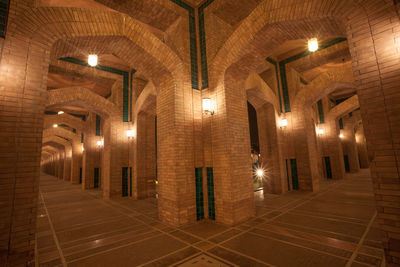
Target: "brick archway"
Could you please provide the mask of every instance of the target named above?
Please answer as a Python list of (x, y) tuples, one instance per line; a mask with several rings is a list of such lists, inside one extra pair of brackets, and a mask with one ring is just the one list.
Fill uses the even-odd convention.
[(266, 173), (263, 178), (263, 187), (264, 193), (275, 193), (279, 194), (285, 192), (285, 188), (287, 188), (281, 167), (284, 162), (283, 162), (281, 150), (279, 145), (280, 139), (278, 124), (279, 112), (279, 101), (277, 96), (273, 91), (259, 75), (255, 73), (251, 73), (247, 79), (245, 84), (245, 88), (248, 102), (256, 109), (259, 141), (262, 167)]
[(69, 87), (67, 88), (63, 88), (52, 90), (48, 92), (48, 98), (47, 107), (67, 105), (74, 105), (81, 106), (102, 116), (103, 117), (108, 118), (111, 116), (117, 116), (119, 112), (115, 104), (101, 96), (86, 88), (82, 87)]

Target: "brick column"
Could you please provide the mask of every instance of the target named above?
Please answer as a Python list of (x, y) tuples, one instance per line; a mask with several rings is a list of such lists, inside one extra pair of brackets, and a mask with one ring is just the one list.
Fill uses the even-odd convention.
[(71, 140), (72, 146), (71, 168), (71, 183), (74, 184), (79, 184), (80, 174), (80, 169), (82, 166), (82, 145), (80, 141), (81, 140)]
[(354, 173), (359, 171), (360, 169), (359, 160), (356, 141), (355, 137), (354, 126), (354, 117), (351, 117), (343, 119), (343, 126), (344, 126), (341, 132), (343, 134), (343, 138), (341, 140), (342, 145), (343, 149), (343, 154), (348, 156), (350, 171), (350, 172)]
[(324, 129), (324, 134), (318, 136), (322, 144), (323, 150), (323, 157), (329, 157), (331, 166), (332, 175), (332, 179), (343, 179), (345, 174), (344, 159), (342, 147), (339, 136), (339, 128), (338, 123), (335, 119), (331, 119), (325, 123), (318, 126)]
[[(0, 134), (0, 141), (1, 145), (0, 152), (0, 179), (2, 183), (0, 194), (1, 211), (0, 216), (0, 262), (8, 266), (27, 265), (25, 264), (34, 260), (37, 202), (40, 168), (44, 106), (46, 87), (43, 79), (48, 67), (48, 61), (42, 45), (38, 45), (30, 40), (25, 34), (18, 34), (13, 31), (9, 30), (3, 44), (0, 65), (0, 122), (2, 130)], [(9, 26), (15, 18), (17, 12), (10, 12), (14, 7), (16, 1), (12, 1), (10, 11)], [(30, 201), (17, 201), (25, 199)]]
[(122, 152), (126, 147), (126, 137), (121, 116), (112, 116), (104, 120), (103, 128), (104, 144), (102, 160), (102, 176), (103, 186), (102, 184), (104, 198), (122, 197), (122, 167), (128, 165), (128, 159), (124, 157), (126, 155)]
[(355, 134), (357, 149), (359, 156), (360, 168), (369, 168), (369, 163), (367, 147), (366, 141), (364, 133), (364, 128), (362, 124), (357, 127), (357, 130)]
[(65, 150), (64, 165), (64, 170), (63, 177), (64, 181), (70, 181), (71, 179), (71, 164), (72, 148), (69, 146), (65, 146)]
[[(86, 124), (84, 140), (84, 150), (82, 158), (82, 188), (85, 189), (94, 188), (94, 168), (99, 168), (101, 173), (100, 162), (100, 149), (103, 149), (97, 146), (97, 142), (103, 138), (100, 136), (96, 136), (96, 114), (90, 113), (86, 120)], [(100, 175), (99, 177), (99, 187), (100, 185)]]
[(140, 112), (137, 117), (137, 127), (135, 159), (134, 186), (135, 197), (139, 199), (148, 197), (155, 193), (155, 185), (154, 181), (156, 177), (156, 162), (155, 139), (155, 116), (152, 114), (148, 114), (144, 112)]
[(297, 164), (297, 168), (299, 185), (299, 190), (314, 191), (319, 191), (319, 181), (320, 177), (319, 164), (321, 160), (320, 156), (317, 150), (317, 143), (316, 131), (314, 123), (309, 115), (311, 113), (311, 107), (304, 107), (294, 106), (291, 113), (285, 113), (289, 123), (288, 128), (292, 129), (291, 134), (293, 137), (293, 149)]
[(225, 83), (218, 86), (211, 95), (211, 99), (215, 101), (216, 107), (215, 113), (212, 117), (212, 133), (214, 176), (215, 204), (216, 221), (231, 225), (241, 222), (254, 216), (255, 212), (252, 171), (250, 137), (248, 120), (247, 99), (244, 82), (235, 82), (235, 73), (225, 74)]
[(263, 179), (263, 185), (264, 193), (272, 193), (279, 194), (287, 190), (287, 181), (281, 177), (285, 173), (281, 169), (284, 165), (281, 155), (278, 138), (279, 137), (278, 133), (276, 117), (276, 113), (272, 104), (267, 103), (257, 109), (257, 119), (261, 159), (265, 173), (265, 177)]
[(193, 96), (192, 89), (189, 82), (174, 81), (171, 77), (166, 77), (159, 85), (160, 90), (157, 95), (157, 157), (158, 177), (159, 181), (158, 192), (159, 193), (158, 206), (159, 215), (160, 219), (175, 225), (185, 224), (196, 220), (195, 171), (193, 157), (193, 105), (192, 107)]
[(380, 1), (369, 1), (363, 4), (367, 13), (364, 17), (359, 16), (349, 22), (347, 27), (350, 50), (352, 57), (354, 76), (356, 82), (365, 134), (367, 142), (369, 157), (371, 161), (371, 173), (374, 186), (375, 197), (377, 202), (378, 220), (384, 233), (384, 245), (386, 256), (386, 261), (389, 266), (394, 266), (400, 264), (400, 237), (399, 233), (400, 221), (399, 212), (400, 204), (400, 158), (399, 149), (400, 141), (399, 137), (400, 133), (399, 115), (400, 111), (400, 70), (399, 65), (400, 57), (398, 31), (400, 25), (398, 15), (394, 12), (393, 1), (390, 1), (386, 4)]

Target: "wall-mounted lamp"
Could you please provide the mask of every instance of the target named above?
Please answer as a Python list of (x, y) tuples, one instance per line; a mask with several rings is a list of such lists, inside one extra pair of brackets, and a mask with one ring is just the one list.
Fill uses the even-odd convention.
[(287, 127), (288, 123), (288, 122), (286, 118), (284, 118), (280, 120), (279, 124), (280, 128)]
[(340, 140), (341, 139), (345, 138), (344, 137), (344, 136), (341, 132), (339, 135)]
[(64, 111), (58, 111), (58, 115), (60, 115), (64, 114)]
[(324, 129), (321, 128), (317, 130), (318, 135), (323, 135), (324, 133)]
[(97, 142), (97, 146), (100, 147), (104, 146), (104, 140), (102, 139), (103, 140), (98, 140)]
[(58, 126), (58, 124), (53, 124), (53, 128), (57, 128)]
[(257, 169), (256, 172), (257, 176), (259, 177), (263, 177), (264, 173), (264, 170), (260, 168), (261, 169)]
[(126, 134), (128, 138), (129, 139), (134, 137), (134, 131), (132, 130), (128, 130), (127, 129)]
[(212, 107), (212, 103), (210, 98), (203, 98), (202, 101), (203, 110), (204, 114), (209, 114), (213, 115), (214, 113), (214, 111)]
[(88, 64), (93, 67), (97, 66), (98, 60), (98, 56), (93, 54), (92, 54), (88, 56)]
[(313, 52), (317, 51), (319, 47), (317, 38), (313, 38), (309, 40), (308, 41), (308, 48), (310, 52)]
[(83, 143), (81, 147), (82, 152), (85, 150), (84, 147)]

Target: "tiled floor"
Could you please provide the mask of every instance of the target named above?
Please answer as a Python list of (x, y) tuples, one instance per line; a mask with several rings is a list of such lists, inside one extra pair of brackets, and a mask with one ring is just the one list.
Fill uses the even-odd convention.
[(377, 266), (384, 266), (379, 230), (375, 220), (375, 207), (370, 178), (367, 169), (359, 173), (350, 175), (343, 181), (327, 181), (323, 183), (321, 191), (317, 193), (301, 192), (291, 192), (281, 196), (256, 194), (257, 217), (234, 227), (204, 222), (177, 228), (164, 224), (157, 220), (156, 199), (150, 199), (137, 201), (128, 199), (113, 201), (107, 201), (100, 198), (100, 192), (95, 190), (84, 191), (77, 185), (72, 185), (47, 175), (42, 175), (40, 185), (40, 200), (38, 216), (37, 251), (36, 256), (40, 266), (208, 266)]

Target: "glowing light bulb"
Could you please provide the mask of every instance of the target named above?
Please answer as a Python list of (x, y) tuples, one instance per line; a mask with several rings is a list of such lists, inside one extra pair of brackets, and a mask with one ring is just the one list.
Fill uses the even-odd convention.
[(104, 145), (104, 141), (102, 140), (98, 140), (97, 142), (97, 146), (101, 147), (102, 146)]
[(256, 173), (258, 177), (262, 177), (264, 175), (264, 171), (262, 169), (258, 169), (256, 172)]
[(280, 127), (286, 127), (288, 124), (288, 122), (286, 118), (284, 118), (280, 120)]
[(53, 127), (56, 128), (58, 127), (58, 124), (53, 124)]
[(339, 139), (340, 137), (341, 139), (345, 137), (344, 136), (341, 132), (339, 135)]
[(88, 56), (88, 64), (93, 67), (95, 67), (97, 65), (98, 61), (98, 56), (96, 55), (92, 54)]
[(132, 130), (128, 130), (127, 129), (126, 134), (128, 138), (134, 137), (134, 131)]
[(64, 114), (64, 111), (60, 111), (59, 110), (58, 115), (60, 115)]
[(318, 129), (318, 133), (319, 135), (323, 135), (324, 133), (324, 129)]
[(81, 148), (82, 152), (85, 150), (83, 144)]
[(308, 41), (308, 48), (310, 52), (313, 52), (317, 51), (319, 47), (317, 38), (313, 38), (309, 40)]
[(203, 98), (202, 100), (203, 112), (206, 114), (210, 113), (212, 116), (214, 113), (214, 112), (212, 108), (212, 103), (210, 98)]

